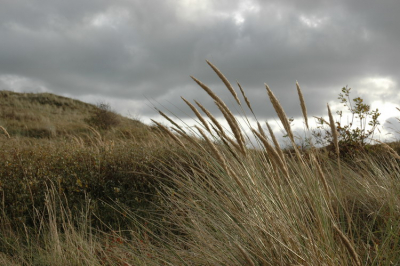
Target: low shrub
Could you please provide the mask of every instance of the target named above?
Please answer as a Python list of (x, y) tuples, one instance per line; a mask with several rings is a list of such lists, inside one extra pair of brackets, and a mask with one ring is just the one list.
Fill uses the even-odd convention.
[[(368, 145), (371, 141), (377, 128), (380, 124), (379, 120), (380, 114), (378, 109), (374, 110), (371, 110), (370, 105), (366, 104), (362, 98), (358, 97), (351, 100), (350, 98), (351, 88), (343, 87), (341, 92), (338, 98), (351, 114), (351, 118), (347, 124), (342, 123), (343, 111), (337, 111), (339, 118), (335, 125), (339, 137), (338, 142), (340, 149), (340, 156), (343, 158), (351, 158), (363, 152), (367, 152), (366, 145)], [(317, 117), (317, 123), (320, 125), (312, 132), (317, 144), (327, 147), (331, 154), (334, 155), (335, 147), (333, 143), (333, 137), (331, 132), (331, 128), (328, 122), (321, 117)], [(326, 124), (329, 127), (325, 127)]]
[(120, 120), (118, 115), (112, 110), (109, 104), (105, 103), (101, 103), (97, 104), (97, 109), (94, 110), (92, 116), (86, 120), (87, 123), (92, 126), (99, 129), (107, 130), (112, 128), (115, 127), (120, 124)]

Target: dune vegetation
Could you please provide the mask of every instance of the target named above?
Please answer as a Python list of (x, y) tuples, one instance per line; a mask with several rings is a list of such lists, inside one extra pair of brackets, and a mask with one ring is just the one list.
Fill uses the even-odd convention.
[[(399, 146), (398, 142), (373, 144), (367, 142), (378, 125), (379, 111), (373, 111), (358, 97), (352, 107), (348, 89), (342, 90), (342, 99), (348, 100), (349, 110), (364, 126), (338, 124), (327, 105), (328, 119), (317, 118), (323, 128), (314, 129), (309, 126), (306, 104), (298, 83), (299, 111), (304, 118), (304, 127), (310, 137), (302, 140), (304, 145), (300, 147), (283, 108), (271, 89), (266, 84), (266, 93), (284, 129), (289, 145), (282, 148), (270, 126), (262, 121), (252, 124), (249, 118), (256, 119), (250, 102), (239, 83), (240, 96), (218, 68), (208, 62), (230, 92), (241, 113), (241, 119), (205, 84), (193, 77), (195, 81), (214, 101), (229, 127), (224, 127), (201, 103), (184, 100), (197, 118), (193, 127), (183, 127), (164, 113), (159, 111), (171, 124), (166, 125), (156, 121), (151, 127), (134, 120), (118, 116), (106, 105), (92, 106), (70, 99), (48, 94), (23, 95), (11, 92), (0, 92), (1, 111), (0, 116), (0, 194), (1, 198), (0, 227), (0, 265), (328, 265), (400, 265), (400, 191)], [(325, 142), (324, 148), (315, 144)], [(29, 112), (23, 109), (29, 103)]]

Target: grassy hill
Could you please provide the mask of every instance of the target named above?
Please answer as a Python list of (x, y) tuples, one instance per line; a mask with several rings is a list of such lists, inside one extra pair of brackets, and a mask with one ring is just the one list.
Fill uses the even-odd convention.
[[(290, 124), (279, 102), (268, 88), (268, 95), (287, 134), (292, 142), (292, 150), (281, 150), (272, 130), (265, 131), (261, 125), (240, 124), (222, 100), (200, 81), (194, 79), (213, 99), (229, 125), (228, 131), (199, 103), (203, 116), (192, 104), (188, 104), (198, 118), (197, 126), (184, 129), (175, 124), (175, 136), (165, 126), (150, 127), (112, 113), (107, 106), (95, 106), (50, 94), (24, 94), (1, 92), (1, 124), (10, 134), (0, 133), (0, 265), (233, 265), (400, 265), (400, 160), (398, 144), (359, 147), (352, 141), (337, 141), (338, 132), (331, 115), (328, 131), (333, 138), (327, 152), (310, 144), (303, 150), (296, 145)], [(245, 109), (232, 87), (215, 67), (210, 64), (227, 86), (241, 110)], [(246, 146), (249, 139), (256, 139), (259, 146), (252, 149)], [(303, 117), (307, 121), (306, 107), (302, 106)], [(300, 103), (302, 98), (299, 88)]]
[[(130, 119), (114, 113), (109, 109), (107, 105), (94, 105), (82, 102), (81, 101), (48, 93), (19, 93), (8, 91), (0, 91), (0, 126), (4, 127), (11, 136), (19, 136), (35, 138), (49, 138), (62, 137), (87, 133), (91, 131), (87, 126), (91, 126), (96, 129), (112, 129), (111, 131), (116, 134), (136, 134), (136, 137), (142, 137), (150, 128), (139, 121)], [(101, 115), (103, 115), (103, 119), (108, 119), (109, 127), (105, 127), (101, 123)]]
[(0, 192), (2, 211), (10, 222), (20, 221), (32, 225), (35, 219), (32, 215), (33, 210), (44, 212), (47, 188), (53, 187), (65, 195), (70, 205), (77, 209), (84, 204), (86, 197), (91, 197), (91, 209), (108, 224), (121, 223), (118, 218), (114, 220), (112, 208), (100, 207), (100, 202), (111, 204), (115, 200), (134, 208), (144, 208), (150, 201), (154, 202), (156, 176), (163, 176), (154, 172), (159, 166), (159, 159), (166, 160), (169, 148), (171, 148), (170, 140), (163, 135), (156, 127), (148, 126), (138, 121), (121, 116), (112, 111), (108, 105), (101, 104), (97, 106), (72, 99), (48, 93), (19, 93), (7, 91), (0, 91), (0, 160)]

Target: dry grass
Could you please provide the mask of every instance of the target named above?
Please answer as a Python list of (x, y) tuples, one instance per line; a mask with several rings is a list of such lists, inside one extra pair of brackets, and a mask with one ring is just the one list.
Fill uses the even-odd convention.
[(207, 130), (209, 132), (211, 131), (208, 125), (208, 124), (196, 108), (196, 107), (191, 104), (190, 102), (185, 99), (186, 98), (181, 97), (185, 102), (192, 110), (195, 114), (199, 120)]
[(240, 84), (237, 81), (237, 84), (241, 92), (243, 97), (245, 100), (246, 104), (253, 114), (254, 116), (254, 112), (251, 106), (251, 104), (246, 95)]
[(10, 138), (10, 136), (6, 129), (4, 127), (0, 126), (0, 128), (4, 133), (7, 137), (8, 138)]
[[(90, 130), (88, 130), (88, 124), (91, 119), (100, 110), (97, 106), (72, 99), (48, 93), (18, 93), (7, 91), (0, 91), (0, 119), (1, 125), (8, 133), (12, 137), (44, 138), (49, 139), (65, 138), (71, 136), (90, 134)], [(120, 122), (111, 129), (105, 131), (111, 136), (117, 136), (122, 135), (129, 136), (131, 132), (138, 133), (141, 129), (141, 134), (146, 135), (149, 130), (148, 127), (139, 121), (121, 116), (110, 111), (112, 118)], [(134, 137), (144, 138), (147, 136), (139, 136), (136, 133)], [(90, 126), (97, 126), (92, 124)]]
[[(5, 265), (101, 265), (400, 265), (400, 169), (397, 158), (392, 151), (383, 149), (379, 156), (363, 155), (353, 162), (341, 162), (339, 157), (334, 161), (313, 147), (302, 155), (299, 150), (294, 157), (282, 151), (269, 125), (267, 124), (271, 142), (257, 120), (258, 131), (250, 127), (249, 136), (244, 134), (238, 121), (222, 100), (201, 82), (193, 78), (213, 99), (229, 125), (229, 130), (223, 128), (215, 117), (199, 103), (195, 102), (212, 122), (201, 121), (201, 115), (193, 105), (188, 104), (199, 120), (199, 125), (209, 125), (207, 132), (197, 126), (184, 131), (175, 126), (176, 135), (156, 121), (157, 126), (168, 138), (160, 139), (158, 134), (149, 140), (153, 148), (162, 145), (166, 155), (160, 157), (160, 148), (142, 158), (150, 158), (157, 167), (146, 172), (147, 177), (159, 173), (168, 178), (168, 182), (160, 183), (155, 192), (159, 199), (144, 212), (140, 212), (126, 205), (116, 202), (112, 207), (117, 215), (128, 219), (130, 223), (118, 228), (109, 226), (107, 230), (91, 227), (91, 204), (77, 210), (65, 203), (57, 186), (50, 186), (46, 191), (45, 209), (37, 214), (40, 219), (28, 233), (15, 230), (7, 225), (8, 217), (3, 214), (0, 231), (0, 262)], [(130, 142), (112, 144), (101, 134), (92, 134), (98, 152), (104, 152), (97, 158), (105, 158), (117, 147), (127, 146)], [(283, 108), (268, 86), (267, 93), (288, 135), (294, 137)], [(255, 138), (260, 145), (253, 149), (243, 147), (245, 139)], [(332, 135), (336, 130), (332, 115), (328, 106)], [(307, 121), (305, 105), (300, 104), (305, 121)], [(76, 138), (77, 147), (85, 147), (85, 143)], [(224, 82), (223, 76), (210, 64)], [(298, 93), (302, 103), (302, 96), (298, 85)], [(5, 145), (10, 145), (11, 140), (4, 140)], [(115, 157), (124, 156), (122, 152)]]
[(206, 62), (207, 62), (216, 73), (223, 82), (234, 98), (239, 106), (241, 105), (239, 98), (238, 98), (236, 93), (232, 86), (225, 76), (220, 72), (220, 70), (207, 60)]
[(307, 110), (303, 95), (299, 85), (297, 81), (296, 84), (296, 85), (298, 93), (300, 104), (302, 112), (304, 119), (305, 124), (307, 129), (309, 129), (308, 120)]
[[(282, 151), (269, 125), (267, 124), (275, 149), (270, 143), (258, 122), (258, 131), (252, 129), (253, 134), (260, 140), (267, 157), (260, 153), (247, 151), (248, 156), (243, 159), (240, 164), (227, 153), (223, 145), (216, 145), (198, 128), (210, 148), (213, 152), (204, 157), (213, 157), (217, 160), (206, 159), (214, 169), (218, 178), (209, 179), (208, 186), (202, 185), (200, 181), (188, 177), (186, 172), (176, 174), (175, 178), (180, 185), (177, 198), (171, 200), (172, 208), (180, 209), (184, 215), (180, 216), (172, 215), (166, 219), (174, 220), (189, 238), (184, 242), (194, 254), (208, 257), (207, 263), (218, 265), (226, 264), (233, 265), (321, 265), (360, 265), (368, 263), (377, 264), (384, 257), (368, 248), (368, 239), (375, 235), (375, 222), (358, 224), (363, 220), (357, 217), (368, 209), (373, 208), (373, 204), (357, 202), (362, 198), (361, 194), (373, 192), (367, 183), (375, 179), (374, 172), (380, 167), (374, 162), (372, 169), (363, 171), (356, 170), (350, 165), (340, 166), (340, 157), (336, 163), (327, 158), (323, 158), (315, 149), (310, 150), (307, 159), (298, 160), (286, 157)], [(289, 137), (294, 141), (294, 137), (282, 106), (267, 85), (268, 95)], [(236, 126), (232, 121), (232, 114), (226, 111), (227, 106), (207, 87), (207, 91), (219, 107), (239, 144), (241, 138), (233, 132)], [(306, 107), (299, 85), (297, 85), (301, 108), (305, 121), (306, 128), (309, 129)], [(388, 197), (398, 202), (397, 187), (391, 188)], [(336, 176), (337, 168), (340, 173), (343, 166), (346, 178), (338, 183)], [(328, 113), (333, 136), (336, 130), (332, 115), (328, 106)], [(352, 206), (361, 204), (366, 210), (348, 213)], [(219, 128), (216, 136), (209, 132), (216, 139), (223, 138), (222, 127), (218, 126), (218, 122), (213, 122)], [(399, 256), (389, 251), (392, 262), (399, 261)], [(206, 114), (216, 120), (201, 104), (196, 102)], [(384, 173), (382, 186), (389, 189), (385, 184), (389, 177)], [(221, 193), (214, 193), (206, 187), (219, 188)], [(220, 174), (219, 167), (226, 170)], [(204, 89), (200, 81), (194, 80)], [(353, 222), (348, 222), (348, 214)], [(230, 254), (225, 257), (217, 254)], [(400, 238), (396, 235), (394, 243)], [(280, 179), (287, 180), (283, 184)], [(215, 250), (222, 251), (216, 254)], [(239, 176), (240, 183), (236, 181)]]
[(331, 130), (332, 137), (332, 141), (334, 145), (337, 156), (338, 165), (340, 177), (343, 178), (341, 171), (341, 164), (340, 157), (339, 142), (338, 133), (336, 129), (335, 123), (329, 106), (327, 103), (328, 114), (329, 118), (329, 123)]
[(294, 136), (291, 129), (288, 119), (285, 112), (281, 105), (279, 101), (275, 96), (267, 84), (265, 84), (270, 100), (278, 116), (292, 143), (294, 143)]

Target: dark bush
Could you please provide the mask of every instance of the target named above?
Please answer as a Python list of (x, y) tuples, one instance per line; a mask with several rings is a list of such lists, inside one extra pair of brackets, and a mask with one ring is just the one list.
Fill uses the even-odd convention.
[(120, 124), (120, 120), (118, 115), (112, 110), (109, 104), (105, 103), (98, 103), (97, 107), (90, 118), (86, 119), (86, 122), (90, 125), (99, 129), (102, 129), (107, 130), (112, 128)]
[[(366, 104), (362, 98), (358, 97), (351, 100), (350, 95), (351, 88), (343, 87), (341, 92), (338, 98), (344, 106), (350, 112), (351, 118), (347, 124), (341, 122), (343, 115), (343, 111), (338, 111), (339, 119), (335, 124), (339, 137), (339, 145), (341, 158), (352, 158), (362, 152), (366, 152), (367, 151), (366, 147), (371, 141), (377, 128), (380, 124), (378, 120), (380, 114), (378, 109), (374, 110), (371, 110), (370, 105)], [(332, 138), (332, 134), (328, 123), (322, 118), (316, 118), (319, 125), (318, 130), (314, 131), (313, 135), (319, 145), (326, 146), (333, 156), (335, 153), (335, 149)], [(328, 128), (323, 126), (328, 125)]]

